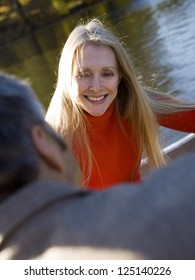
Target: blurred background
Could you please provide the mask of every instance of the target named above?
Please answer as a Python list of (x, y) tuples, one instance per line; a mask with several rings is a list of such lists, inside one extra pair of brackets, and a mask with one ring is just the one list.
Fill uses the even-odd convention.
[[(60, 53), (65, 42), (69, 34), (79, 21), (96, 17), (108, 21), (123, 40), (131, 56), (141, 82), (149, 87), (173, 94), (180, 98), (190, 100), (195, 102), (195, 0), (189, 0), (86, 0), (0, 0), (0, 70), (28, 80), (37, 94), (46, 110), (54, 90), (56, 79), (56, 72)], [(185, 134), (162, 128), (162, 135), (164, 142), (164, 146), (172, 143), (180, 138)]]

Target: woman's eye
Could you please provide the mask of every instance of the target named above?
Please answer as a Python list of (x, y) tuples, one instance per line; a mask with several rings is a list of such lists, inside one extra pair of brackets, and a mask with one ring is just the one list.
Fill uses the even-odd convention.
[(89, 78), (91, 76), (90, 73), (86, 72), (81, 72), (77, 74), (77, 77), (80, 78)]
[(110, 77), (114, 76), (114, 73), (112, 72), (107, 72), (103, 73), (103, 76), (106, 77)]

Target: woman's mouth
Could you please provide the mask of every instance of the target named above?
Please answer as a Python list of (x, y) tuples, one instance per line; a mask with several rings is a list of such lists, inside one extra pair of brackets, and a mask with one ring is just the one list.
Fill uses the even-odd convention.
[(94, 103), (98, 103), (104, 100), (107, 96), (108, 95), (103, 95), (99, 96), (95, 97), (97, 96), (85, 96), (88, 100)]

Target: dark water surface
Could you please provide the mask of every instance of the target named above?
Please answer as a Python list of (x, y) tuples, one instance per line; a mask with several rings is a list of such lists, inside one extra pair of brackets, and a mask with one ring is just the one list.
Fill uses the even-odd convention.
[[(67, 37), (79, 20), (83, 18), (99, 17), (108, 20), (117, 30), (128, 48), (138, 73), (145, 84), (154, 88), (176, 94), (181, 97), (195, 102), (195, 0), (144, 0), (124, 1), (107, 1), (81, 13), (67, 18), (48, 27), (36, 32), (31, 36), (26, 37), (15, 42), (0, 48), (0, 69), (6, 72), (29, 80), (45, 108), (47, 107), (53, 93), (56, 80), (56, 71), (60, 52)], [(167, 144), (179, 139), (183, 134), (169, 130), (163, 129)]]

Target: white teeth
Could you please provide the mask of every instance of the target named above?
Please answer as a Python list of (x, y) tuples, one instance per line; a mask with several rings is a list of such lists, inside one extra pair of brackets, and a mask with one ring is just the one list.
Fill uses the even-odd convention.
[(92, 101), (96, 102), (100, 101), (104, 99), (105, 95), (98, 97), (91, 96), (87, 96), (88, 99)]

